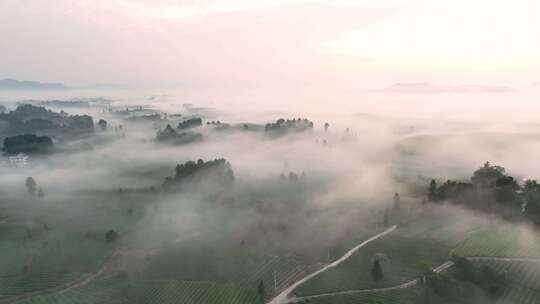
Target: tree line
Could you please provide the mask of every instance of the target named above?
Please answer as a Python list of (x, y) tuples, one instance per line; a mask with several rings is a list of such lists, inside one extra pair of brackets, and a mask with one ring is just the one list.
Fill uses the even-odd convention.
[(460, 181), (448, 180), (440, 184), (436, 180), (432, 179), (428, 187), (427, 198), (429, 202), (435, 203), (450, 202), (454, 204), (462, 205), (472, 209), (493, 213), (497, 213), (506, 218), (511, 219), (519, 217), (525, 217), (531, 220), (536, 224), (540, 224), (540, 185), (537, 180), (530, 179), (520, 183), (513, 177), (507, 174), (505, 168), (487, 162), (474, 172), (469, 181)]
[(184, 184), (199, 184), (202, 182), (207, 182), (212, 183), (216, 186), (230, 186), (235, 178), (234, 173), (230, 164), (225, 158), (218, 159), (207, 161), (200, 159), (196, 162), (190, 161), (182, 164), (178, 164), (175, 168), (175, 175), (172, 177), (167, 177), (163, 184), (163, 189), (166, 191), (179, 190)]

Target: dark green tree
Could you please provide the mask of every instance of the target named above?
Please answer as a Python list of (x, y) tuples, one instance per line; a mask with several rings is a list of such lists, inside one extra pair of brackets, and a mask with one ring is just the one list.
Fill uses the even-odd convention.
[(261, 280), (259, 283), (257, 293), (258, 291), (259, 300), (261, 304), (263, 304), (266, 296), (265, 291), (265, 289), (263, 281)]
[(371, 275), (374, 281), (378, 283), (379, 282), (383, 279), (383, 273), (381, 264), (378, 258), (373, 261), (373, 263), (371, 271)]
[(12, 137), (6, 137), (3, 142), (3, 149), (6, 153), (11, 154), (26, 153), (24, 154), (40, 153), (44, 153), (49, 152), (53, 145), (52, 139), (47, 136), (38, 136), (34, 134), (25, 134), (21, 135), (17, 135)]
[(491, 165), (490, 162), (486, 162), (483, 166), (474, 172), (471, 178), (472, 183), (478, 188), (494, 188), (497, 180), (505, 176), (506, 176), (504, 168), (499, 166)]
[(34, 195), (35, 195), (36, 191), (37, 184), (33, 177), (27, 177), (25, 184), (25, 185), (27, 188), (29, 194)]
[(288, 176), (289, 181), (291, 181), (295, 182), (299, 180), (298, 175), (296, 173), (292, 172), (290, 172)]
[(45, 194), (42, 188), (40, 187), (38, 191), (38, 197), (40, 198), (44, 198)]
[(480, 268), (479, 272), (479, 276), (477, 284), (483, 288), (491, 297), (499, 296), (501, 292), (507, 284), (506, 279), (503, 275), (497, 274), (490, 266), (485, 265)]
[(458, 279), (466, 281), (474, 281), (475, 279), (475, 267), (470, 261), (463, 257), (454, 257), (452, 260), (454, 264), (455, 274)]
[(399, 193), (396, 192), (393, 197), (394, 207), (395, 210), (400, 210), (401, 206), (400, 200), (400, 196)]
[(531, 216), (531, 215), (536, 216), (540, 215), (540, 184), (535, 180), (527, 180), (523, 188), (523, 197), (526, 204), (522, 210), (524, 212), (528, 215)]
[(428, 200), (431, 201), (435, 201), (437, 198), (437, 184), (435, 180), (433, 179), (432, 179), (429, 186), (428, 195)]
[(521, 189), (517, 182), (513, 177), (509, 176), (505, 176), (500, 178), (496, 181), (496, 185), (495, 196), (497, 202), (505, 204), (510, 206), (515, 205), (520, 205), (521, 202), (518, 196), (518, 191)]
[(118, 233), (114, 230), (112, 229), (107, 231), (105, 237), (107, 242), (112, 242), (116, 241), (118, 237)]
[(102, 131), (106, 131), (107, 129), (107, 121), (103, 120), (105, 119), (101, 119), (98, 121), (98, 125)]
[(191, 118), (189, 119), (188, 119), (179, 123), (177, 127), (177, 128), (181, 130), (183, 129), (187, 129), (202, 126), (202, 119), (200, 118)]

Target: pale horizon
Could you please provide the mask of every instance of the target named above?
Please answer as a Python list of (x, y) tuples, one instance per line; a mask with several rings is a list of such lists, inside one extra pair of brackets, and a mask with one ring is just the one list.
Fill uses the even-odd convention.
[(297, 86), (358, 87), (364, 89), (377, 89), (396, 83), (412, 83), (423, 82), (441, 86), (482, 85), (526, 88), (539, 81), (540, 54), (540, 4), (533, 0), (503, 1), (414, 1), (394, 0), (372, 1), (241, 1), (155, 1), (133, 0), (111, 1), (55, 1), (53, 6), (47, 1), (23, 1), (7, 0), (0, 3), (0, 17), (5, 25), (0, 29), (2, 56), (0, 63), (0, 77), (47, 82), (61, 82), (75, 87), (99, 84), (118, 84), (136, 86), (218, 87), (278, 87)]

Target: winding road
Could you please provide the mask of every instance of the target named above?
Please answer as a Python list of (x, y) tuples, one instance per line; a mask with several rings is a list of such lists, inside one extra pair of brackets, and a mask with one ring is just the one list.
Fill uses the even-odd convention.
[(292, 291), (302, 284), (328, 269), (336, 266), (346, 260), (350, 257), (358, 250), (362, 247), (371, 242), (390, 233), (396, 229), (398, 225), (394, 225), (386, 230), (366, 240), (350, 250), (337, 260), (318, 270), (310, 274), (293, 284), (283, 291), (267, 304), (280, 304), (295, 303), (296, 299), (294, 298), (288, 298)]

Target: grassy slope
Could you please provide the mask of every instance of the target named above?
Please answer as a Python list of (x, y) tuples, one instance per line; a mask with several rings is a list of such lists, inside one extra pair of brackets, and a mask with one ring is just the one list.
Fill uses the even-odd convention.
[(473, 234), (462, 244), (453, 251), (456, 255), (465, 256), (498, 256), (502, 257), (506, 256), (527, 257), (540, 257), (540, 236), (534, 231), (520, 226), (508, 224), (502, 224), (495, 228), (481, 231)]
[[(346, 261), (334, 268), (328, 270), (297, 288), (294, 293), (299, 296), (304, 296), (339, 291), (388, 287), (401, 284), (416, 278), (425, 271), (426, 267), (433, 268), (448, 260), (448, 254), (462, 239), (472, 227), (467, 225), (462, 225), (450, 218), (445, 220), (441, 219), (425, 219), (401, 227), (391, 234), (369, 244)], [(375, 282), (370, 274), (374, 256), (387, 256), (382, 263), (384, 277), (381, 281)]]
[(242, 288), (231, 284), (217, 284), (210, 282), (197, 282), (166, 280), (160, 281), (121, 280), (112, 278), (97, 281), (82, 288), (62, 293), (54, 293), (47, 295), (37, 296), (16, 302), (16, 304), (48, 304), (52, 303), (63, 304), (88, 304), (92, 303), (101, 304), (171, 304), (175, 303), (196, 304), (256, 304), (258, 298), (255, 290)]

